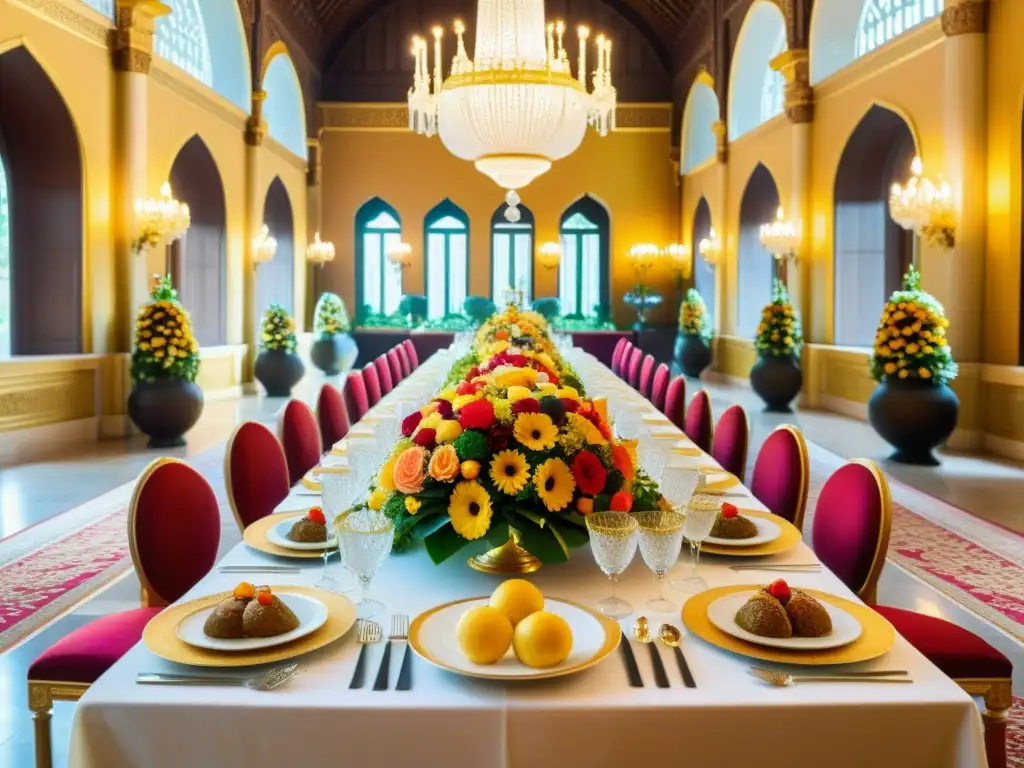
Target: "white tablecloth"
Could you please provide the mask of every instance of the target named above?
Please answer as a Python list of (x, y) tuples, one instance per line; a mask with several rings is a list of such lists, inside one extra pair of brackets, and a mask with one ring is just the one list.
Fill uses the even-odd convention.
[[(134, 684), (137, 672), (184, 670), (136, 646), (90, 689), (78, 706), (72, 733), (72, 768), (194, 768), (338, 766), (377, 767), (574, 768), (578, 766), (704, 766), (748, 768), (976, 767), (985, 765), (979, 714), (973, 700), (899, 637), (890, 653), (857, 669), (907, 669), (915, 682), (910, 685), (819, 683), (780, 689), (762, 684), (747, 675), (748, 660), (722, 651), (692, 636), (682, 644), (698, 687), (683, 688), (674, 655), (659, 649), (673, 687), (655, 688), (648, 647), (632, 644), (647, 688), (630, 689), (619, 651), (595, 668), (567, 678), (516, 684), (474, 680), (455, 676), (414, 658), (412, 692), (348, 690), (358, 648), (352, 634), (301, 660), (301, 673), (286, 687), (271, 693), (229, 688), (154, 687)], [(422, 549), (391, 557), (373, 582), (371, 593), (392, 611), (415, 615), (429, 607), (457, 598), (490, 593), (497, 581), (466, 567), (469, 548), (440, 566), (433, 566)], [(531, 577), (546, 594), (592, 604), (608, 594), (608, 584), (584, 548), (563, 565), (546, 567)], [(680, 620), (644, 611), (643, 602), (656, 594), (654, 580), (638, 555), (620, 582), (619, 594), (656, 620)], [(774, 575), (730, 571), (728, 560), (704, 557), (700, 571), (711, 586), (766, 582)], [(794, 583), (856, 599), (835, 576), (825, 570), (818, 574), (786, 575)], [(401, 396), (418, 391), (427, 396), (439, 386), (441, 358), (406, 381)], [(600, 395), (608, 370), (579, 354), (576, 358), (590, 392)], [(239, 577), (210, 573), (184, 600), (232, 588)], [(223, 561), (232, 564), (269, 562), (271, 558), (239, 544)], [(273, 579), (277, 583), (312, 585), (322, 565), (316, 560), (299, 575)], [(811, 562), (815, 555), (803, 544), (772, 562)], [(367, 676), (371, 681), (384, 646), (369, 650)], [(291, 496), (280, 509), (308, 506), (309, 496)], [(392, 657), (392, 689), (402, 656), (396, 645)], [(616, 404), (632, 395), (615, 392)]]

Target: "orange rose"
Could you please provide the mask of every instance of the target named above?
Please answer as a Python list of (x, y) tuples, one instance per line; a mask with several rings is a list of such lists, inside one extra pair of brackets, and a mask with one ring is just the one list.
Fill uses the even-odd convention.
[(412, 446), (401, 453), (395, 463), (393, 474), (395, 488), (402, 493), (408, 495), (418, 493), (422, 491), (425, 474), (424, 468), (427, 454), (426, 450), (418, 446)]
[(451, 482), (459, 477), (461, 468), (459, 459), (456, 449), (451, 444), (446, 444), (435, 449), (429, 463), (428, 473), (435, 480), (441, 482)]
[(632, 482), (633, 476), (633, 464), (627, 448), (622, 444), (612, 446), (612, 462), (616, 469), (623, 474), (627, 484)]

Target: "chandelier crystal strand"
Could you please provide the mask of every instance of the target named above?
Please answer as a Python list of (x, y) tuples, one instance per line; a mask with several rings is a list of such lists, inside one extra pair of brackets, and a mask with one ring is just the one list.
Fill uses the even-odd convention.
[(795, 254), (800, 244), (800, 228), (795, 222), (786, 220), (784, 216), (784, 210), (780, 205), (775, 221), (761, 226), (759, 234), (761, 242), (765, 249), (777, 259), (781, 259)]

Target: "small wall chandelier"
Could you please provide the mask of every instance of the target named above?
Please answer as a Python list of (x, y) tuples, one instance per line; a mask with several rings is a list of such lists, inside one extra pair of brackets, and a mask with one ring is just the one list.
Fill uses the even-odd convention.
[(276, 254), (278, 243), (276, 239), (271, 236), (268, 226), (264, 224), (260, 232), (253, 240), (253, 261), (256, 269), (261, 265), (272, 260)]
[(680, 278), (687, 279), (692, 275), (692, 261), (690, 248), (684, 245), (677, 243), (672, 243), (664, 247), (663, 251), (663, 255), (673, 271), (677, 273)]
[(321, 241), (319, 232), (315, 232), (314, 241), (307, 246), (306, 253), (307, 262), (322, 268), (325, 264), (334, 260), (336, 255), (333, 243), (329, 241)]
[(659, 246), (653, 243), (639, 243), (633, 245), (627, 253), (627, 257), (632, 268), (638, 280), (642, 282), (643, 280), (661, 256), (662, 250)]
[(559, 268), (561, 260), (562, 250), (560, 243), (556, 242), (545, 242), (540, 246), (538, 254), (538, 262), (543, 269), (550, 270), (555, 270)]
[(156, 247), (162, 243), (169, 245), (181, 237), (190, 226), (191, 220), (189, 206), (173, 198), (170, 184), (166, 181), (161, 187), (159, 199), (149, 199), (135, 202), (135, 211), (137, 234), (131, 245), (132, 251), (137, 255), (148, 249)]
[(708, 264), (713, 266), (717, 264), (720, 258), (722, 250), (722, 245), (715, 231), (714, 227), (711, 227), (708, 237), (701, 240), (698, 245), (698, 251), (702, 257)]
[(799, 248), (801, 240), (801, 228), (799, 224), (791, 220), (785, 220), (784, 209), (780, 206), (777, 212), (776, 220), (770, 223), (763, 224), (760, 229), (760, 239), (763, 246), (778, 260), (793, 258)]
[(397, 270), (401, 271), (406, 269), (412, 264), (412, 246), (405, 242), (397, 242), (389, 245), (386, 250), (385, 255), (388, 260)]
[(906, 230), (913, 231), (932, 245), (945, 249), (954, 248), (956, 239), (956, 215), (953, 205), (951, 188), (940, 174), (936, 182), (923, 176), (923, 163), (919, 157), (915, 157), (911, 166), (912, 176), (905, 186), (898, 183), (893, 185), (889, 200), (890, 214), (894, 221)]

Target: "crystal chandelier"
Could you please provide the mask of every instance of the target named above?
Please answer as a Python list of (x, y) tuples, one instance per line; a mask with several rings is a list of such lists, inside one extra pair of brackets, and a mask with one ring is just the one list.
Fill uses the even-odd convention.
[(412, 261), (412, 247), (409, 243), (403, 242), (397, 242), (388, 246), (385, 255), (388, 260), (397, 270), (401, 271), (409, 267)]
[(718, 263), (721, 254), (722, 246), (720, 241), (717, 236), (713, 227), (712, 227), (707, 238), (702, 239), (698, 245), (698, 250), (700, 254), (708, 264), (713, 266)]
[(685, 245), (678, 243), (672, 243), (664, 247), (663, 254), (667, 261), (671, 269), (677, 273), (680, 278), (687, 279), (691, 276), (692, 268), (692, 261), (690, 257), (690, 249)]
[(259, 234), (253, 239), (253, 259), (256, 269), (262, 264), (271, 261), (276, 254), (278, 244), (276, 239), (270, 235), (268, 226), (264, 224)]
[(325, 264), (334, 260), (336, 254), (334, 244), (328, 241), (321, 241), (319, 232), (315, 232), (314, 241), (307, 246), (306, 258), (309, 263), (323, 267)]
[(150, 199), (135, 202), (135, 210), (137, 234), (132, 244), (132, 250), (137, 254), (147, 249), (156, 247), (162, 242), (168, 246), (181, 237), (189, 227), (191, 223), (189, 206), (173, 198), (170, 184), (166, 181), (161, 187), (159, 199)]
[(784, 209), (780, 206), (777, 212), (777, 216), (774, 222), (763, 224), (760, 229), (760, 240), (765, 249), (777, 259), (789, 258), (795, 254), (800, 244), (800, 227), (792, 221), (786, 220), (784, 216)]
[(578, 28), (579, 52), (576, 78), (563, 45), (566, 28), (562, 21), (545, 24), (544, 0), (478, 0), (475, 59), (469, 59), (464, 42), (465, 25), (457, 20), (453, 26), (458, 42), (448, 78), (442, 72), (442, 27), (433, 27), (434, 53), (433, 75), (428, 65), (428, 40), (415, 36), (412, 49), (415, 60), (414, 82), (408, 97), (411, 130), (429, 136), (437, 132), (446, 147), (455, 157), (474, 162), (477, 169), (508, 191), (521, 189), (580, 146), (589, 123), (603, 137), (614, 127), (617, 96), (611, 77), (611, 41), (602, 35), (596, 37), (596, 70), (587, 72), (587, 27)]
[(915, 157), (911, 166), (912, 177), (905, 186), (895, 183), (892, 188), (889, 202), (891, 218), (903, 228), (915, 232), (934, 245), (944, 248), (952, 248), (955, 244), (956, 219), (950, 185), (939, 175), (937, 183), (923, 176), (923, 164), (919, 157)]
[(562, 249), (560, 244), (552, 241), (543, 243), (539, 249), (538, 261), (541, 267), (548, 270), (553, 270), (558, 269), (561, 259)]

